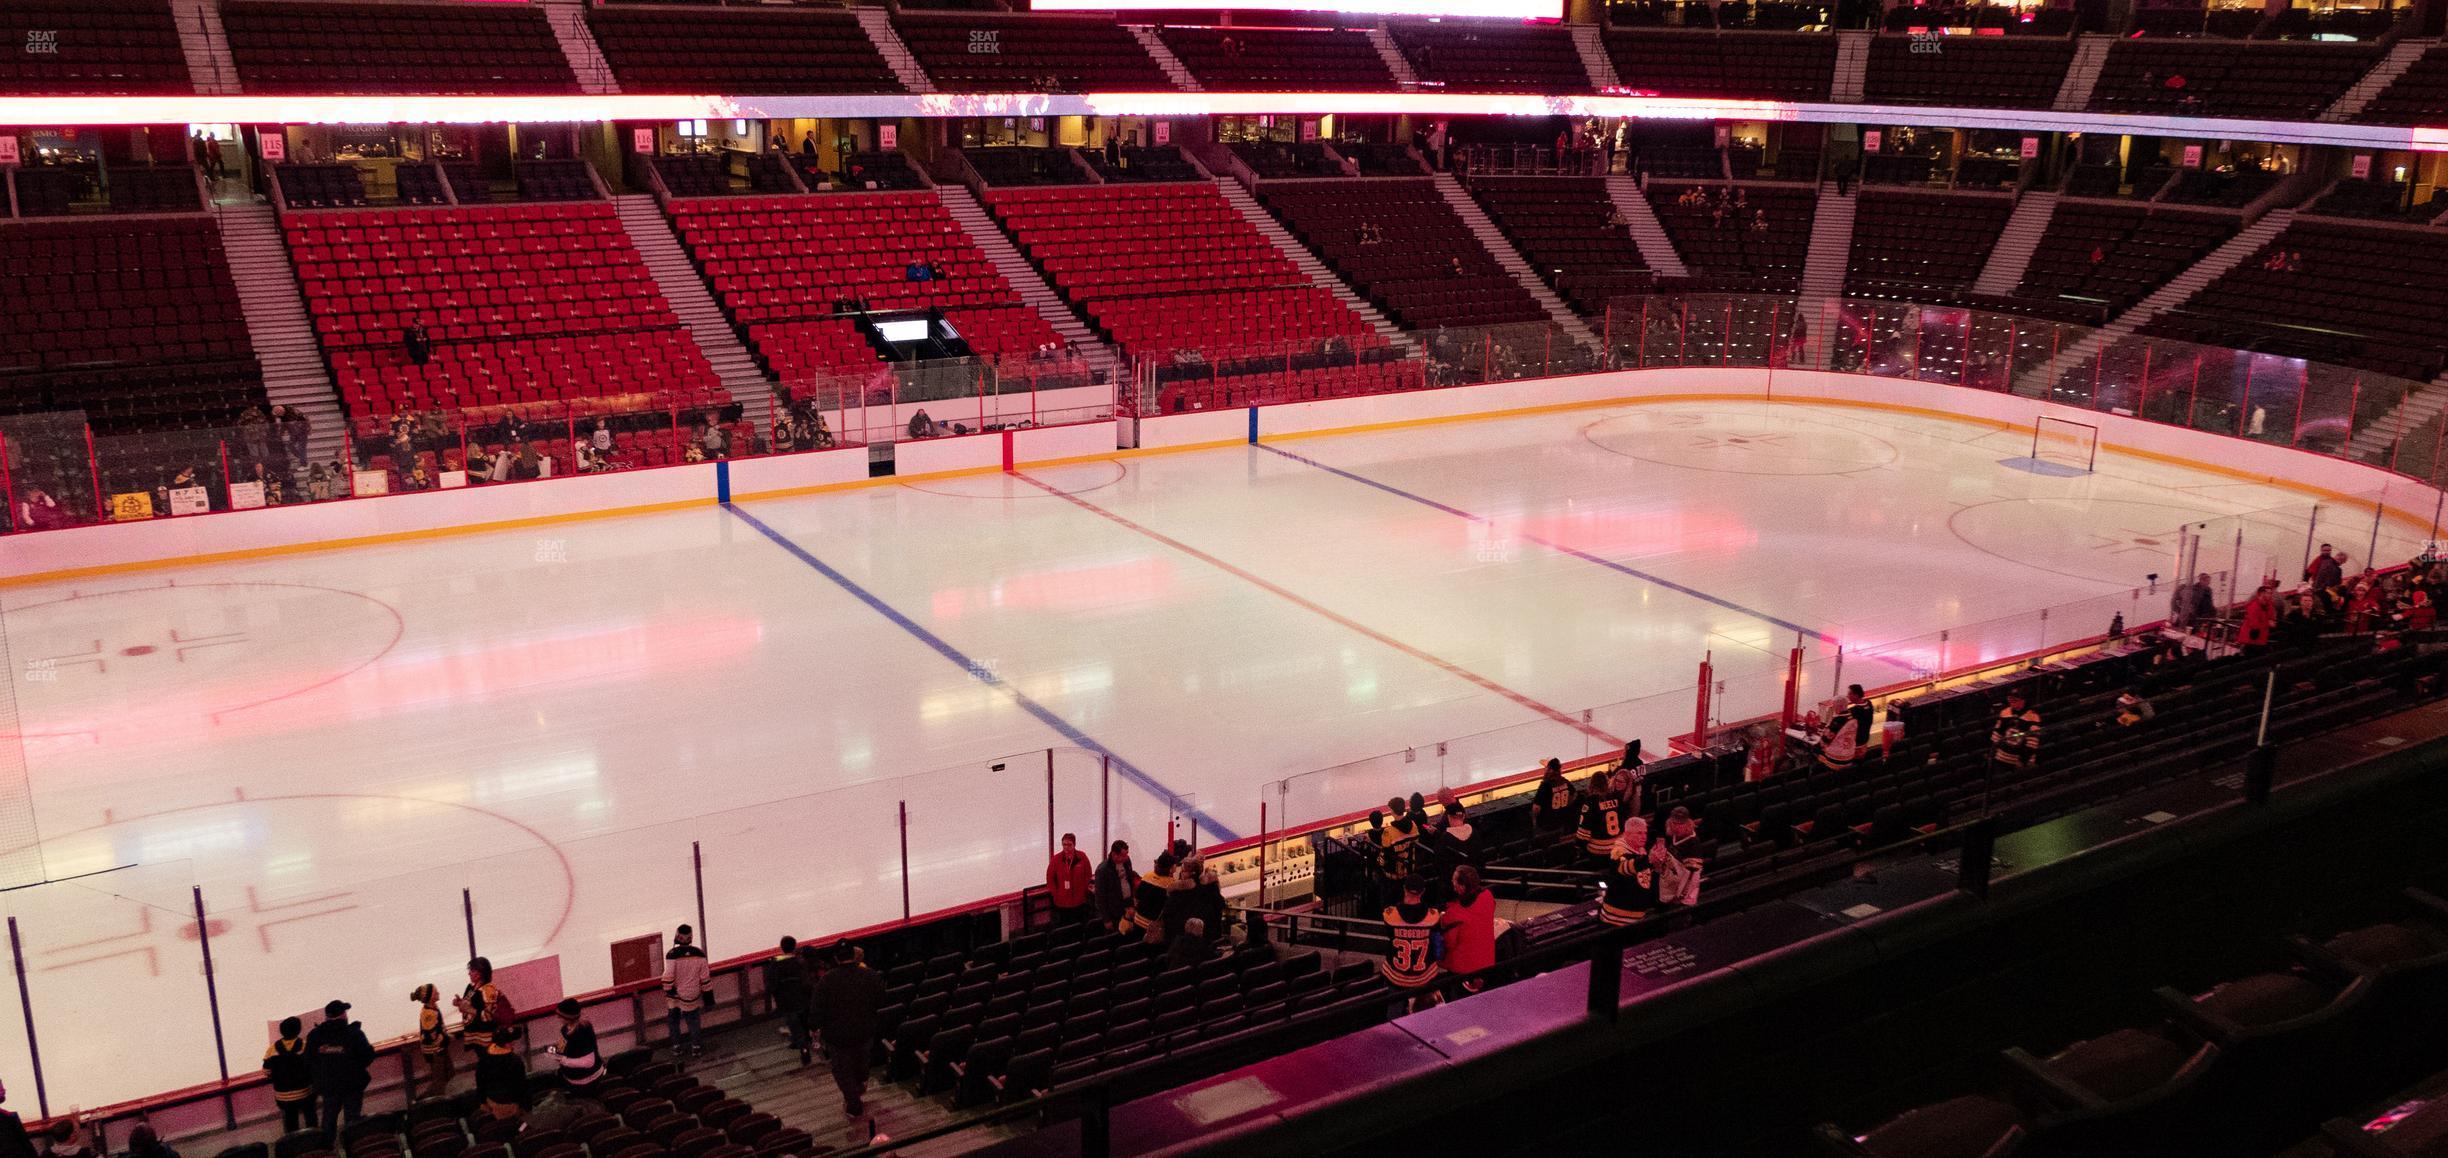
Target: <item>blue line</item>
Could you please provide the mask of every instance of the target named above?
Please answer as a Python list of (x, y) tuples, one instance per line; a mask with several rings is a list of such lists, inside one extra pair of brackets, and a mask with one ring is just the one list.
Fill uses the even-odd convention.
[(728, 460), (719, 459), (715, 461), (716, 471), (717, 502), (728, 506), (731, 502), (731, 491)]
[[(1836, 637), (1594, 554), (1524, 533), (1521, 538), (1584, 561), (1771, 624), (1781, 628), (1806, 634), (1831, 645), (1839, 642)], [(1373, 479), (1267, 445), (1261, 445), (1261, 449), (1340, 477), (1472, 522), (1492, 525), (1493, 520), (1425, 497)]]
[(1248, 408), (1248, 444), (1253, 445), (1259, 445), (1259, 408), (1254, 405)]
[[(1010, 696), (1017, 705), (1075, 745), (1109, 759), (1114, 770), (1164, 803), (1180, 802), (1184, 798), (999, 677), (856, 582), (736, 506), (727, 505), (723, 508), (815, 571), (979, 681)], [(1197, 823), (1202, 837), (1227, 842), (1239, 839), (1237, 834), (1194, 806), (1185, 810)]]

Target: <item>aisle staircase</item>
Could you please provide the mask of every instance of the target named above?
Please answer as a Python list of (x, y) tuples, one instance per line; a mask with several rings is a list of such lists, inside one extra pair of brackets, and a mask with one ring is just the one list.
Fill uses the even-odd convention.
[(1142, 25), (1131, 25), (1125, 27), (1172, 82), (1177, 90), (1188, 92), (1204, 91), (1197, 79), (1163, 41), (1154, 28)]
[(1600, 91), (1621, 86), (1621, 80), (1605, 47), (1600, 29), (1596, 24), (1576, 23), (1569, 26), (1576, 52), (1593, 86)]
[(1416, 348), (1408, 335), (1372, 303), (1358, 293), (1275, 218), (1239, 181), (1226, 177), (1216, 183), (1225, 200), (1281, 253), (1294, 262), (1312, 284), (1327, 290), (1366, 321), (1372, 329), (1394, 347), (1408, 353)]
[(744, 414), (761, 428), (770, 416), (773, 384), (758, 366), (721, 309), (670, 224), (655, 194), (638, 192), (614, 198), (624, 229), (677, 316)]
[(1993, 296), (2009, 296), (2021, 282), (2054, 214), (2060, 196), (2054, 192), (2027, 192), (2018, 201), (1972, 288), (1974, 293)]
[(2107, 34), (2088, 33), (2078, 36), (2076, 53), (2051, 107), (2057, 111), (2081, 112), (2085, 110), (2096, 86), (2104, 62), (2117, 37)]
[(1605, 178), (1610, 198), (1622, 217), (1645, 262), (1659, 277), (1689, 277), (1690, 273), (1633, 176), (1619, 175)]
[(228, 46), (227, 36), (221, 21), (217, 0), (174, 0), (173, 13), (180, 34), (182, 50), (196, 93), (203, 95), (240, 95), (242, 89)]
[(1555, 325), (1583, 346), (1593, 351), (1600, 350), (1600, 338), (1547, 284), (1470, 195), (1459, 179), (1450, 173), (1439, 173), (1433, 180), (1447, 203), (1471, 230), (1481, 245), (1541, 307)]
[[(1799, 293), (1799, 303), (1811, 325), (1823, 324), (1823, 320), (1833, 318), (1842, 299), (1856, 217), (1858, 189), (1840, 197), (1831, 183), (1820, 187)], [(1823, 337), (1809, 346), (1817, 368), (1825, 368), (1825, 359), (1834, 344)]]
[(2112, 320), (2063, 349), (2054, 358), (2026, 373), (2015, 392), (2044, 397), (2067, 368), (2084, 364), (2098, 352), (2130, 337), (2158, 316), (2182, 305), (2273, 240), (2294, 220), (2294, 209), (2278, 209), (2265, 215)]
[(911, 93), (934, 93), (936, 88), (892, 25), (889, 10), (881, 6), (862, 6), (853, 9), (857, 19), (899, 82)]
[(2422, 428), (2448, 410), (2448, 373), (2444, 373), (2428, 384), (2406, 396), (2399, 405), (2373, 423), (2355, 433), (2349, 447), (2349, 457), (2368, 462), (2386, 462), (2393, 459), (2392, 448), (2402, 436)]
[(2349, 122), (2362, 112), (2373, 100), (2407, 72), (2429, 50), (2438, 44), (2438, 40), (2407, 38), (2396, 41), (2373, 68), (2318, 116), (2318, 121), (2334, 123)]
[(1096, 335), (1019, 251), (968, 187), (952, 181), (937, 186), (937, 194), (952, 216), (1019, 295), (1022, 302), (1050, 324), (1057, 333), (1076, 348), (1094, 371), (1105, 376), (1107, 381), (1119, 381), (1120, 360), (1115, 350)]
[(275, 209), (264, 203), (224, 205), (216, 211), (223, 246), (271, 404), (290, 406), (304, 413), (311, 423), (309, 442), (310, 462), (334, 461), (347, 439), (340, 401), (309, 316)]
[(1366, 35), (1377, 54), (1399, 86), (1406, 90), (1415, 88), (1419, 82), (1418, 76), (1385, 27), (1381, 24), (1366, 29)]
[(621, 90), (585, 19), (587, 0), (543, 0), (542, 6), (556, 38), (575, 74), (583, 91), (589, 94), (619, 94)]
[(1862, 100), (1868, 65), (1875, 33), (1867, 31), (1841, 31), (1837, 35), (1838, 50), (1831, 85), (1830, 101), (1837, 103), (1858, 103)]

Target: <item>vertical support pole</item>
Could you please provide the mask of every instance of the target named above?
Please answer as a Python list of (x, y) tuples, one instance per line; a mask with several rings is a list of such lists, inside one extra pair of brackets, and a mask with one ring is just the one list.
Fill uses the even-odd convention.
[(2246, 362), (2246, 377), (2243, 385), (2242, 402), (2238, 408), (2234, 433), (2237, 437), (2244, 437), (2248, 427), (2248, 417), (2253, 408), (2252, 380), (2256, 364), (2254, 359), (2247, 355)]
[(1796, 646), (1789, 653), (1780, 723), (1783, 728), (1791, 728), (1799, 717), (1800, 688), (1802, 657), (1802, 647)]
[(2241, 551), (2244, 535), (2240, 520), (2235, 536), (2232, 560), (2228, 576), (2226, 607), (2232, 608), (2237, 605), (2237, 588), (2241, 567)]
[(222, 496), (225, 508), (230, 505), (230, 487), (232, 478), (230, 470), (226, 439), (219, 439), (218, 450), (221, 470)]
[(463, 886), (462, 892), (463, 906), (463, 919), (469, 956), (471, 960), (479, 956), (473, 920), (472, 890)]
[(7, 916), (9, 939), (32, 1068), (36, 1087), (38, 1115), (49, 1118), (46, 1086), (40, 1057), (38, 1037), (31, 1004), (21, 937), (16, 916)]
[(2310, 519), (2307, 526), (2307, 534), (2301, 567), (2308, 569), (2314, 548), (2321, 508), (2317, 503), (2312, 506)]
[(1736, 364), (1732, 347), (1732, 304), (1730, 296), (1726, 301), (1723, 313), (1723, 325), (1720, 366), (1731, 366)]
[(1712, 664), (1713, 652), (1704, 652), (1704, 657), (1699, 666), (1695, 720), (1693, 733), (1696, 744), (1705, 746), (1708, 731), (1710, 691), (1713, 677)]
[(2094, 411), (2098, 410), (2099, 389), (2104, 366), (2105, 345), (2094, 353), (2094, 372), (2089, 397), (2084, 408)]
[(1689, 328), (1689, 300), (1678, 301), (1678, 350), (1675, 365), (1684, 366), (1689, 365), (1688, 350)]
[(1264, 910), (1267, 900), (1267, 865), (1269, 841), (1268, 834), (1268, 806), (1262, 795), (1260, 806), (1260, 820), (1258, 850), (1259, 880), (1257, 890), (1257, 907)]
[(1049, 858), (1054, 854), (1057, 848), (1056, 821), (1056, 804), (1053, 749), (1050, 747), (1045, 750), (1047, 851)]
[(1911, 319), (1913, 340), (1910, 373), (1905, 376), (1915, 380), (1922, 380), (1921, 369), (1922, 343), (1924, 319), (1922, 307), (1917, 305), (1912, 308)]
[(92, 429), (89, 423), (85, 428), (85, 436), (87, 445), (90, 476), (95, 506), (95, 522), (107, 521), (108, 508), (104, 503), (103, 493), (99, 482), (98, 463)]
[(227, 1089), (230, 1079), (226, 1042), (218, 1003), (217, 982), (210, 944), (210, 932), (200, 886), (190, 886), (196, 922), (220, 1078), (223, 1087), (221, 1100), (224, 1112), (225, 1128), (234, 1130), (237, 1126), (233, 1104)]
[(2199, 383), (2202, 359), (2202, 355), (2197, 353), (2195, 357), (2186, 412), (2185, 427), (2194, 428), (2196, 423)]
[(1611, 303), (1602, 320), (1602, 352), (1601, 369), (1606, 370), (1613, 370), (1612, 324), (1615, 311)]
[[(2437, 539), (2444, 504), (2448, 504), (2448, 491), (2440, 491), (2435, 494), (2435, 509), (2430, 525), (2430, 529), (2427, 537), (2432, 540)], [(0, 468), (4, 468), (5, 463), (0, 463)]]
[[(1642, 368), (1646, 366), (1646, 340), (1648, 327), (1650, 300), (1643, 298), (1639, 332), (1636, 341), (1636, 361), (1635, 368)], [(2448, 424), (2444, 424), (2444, 429), (2448, 429)]]
[(1551, 323), (1543, 332), (1543, 343), (1541, 377), (1553, 375), (1552, 356), (1552, 350), (1555, 327)]
[(899, 850), (903, 919), (906, 924), (911, 918), (911, 896), (908, 840), (907, 801), (898, 801)]
[[(2308, 362), (2299, 368), (2299, 387), (2296, 407), (2290, 433), (2290, 447), (2300, 447), (2304, 406), (2309, 387), (2308, 382)], [(2351, 426), (2351, 412), (2348, 420)]]
[(1839, 643), (1835, 653), (1832, 673), (1831, 698), (1843, 695), (1845, 686), (1843, 679), (1844, 653), (1844, 645)]
[(2369, 546), (2364, 559), (2366, 567), (2377, 567), (2377, 542), (2385, 515), (2385, 503), (2376, 504)]
[(1494, 381), (1492, 369), (1492, 333), (1483, 332), (1483, 373), (1482, 382)]
[(694, 885), (697, 922), (697, 946), (710, 950), (710, 933), (707, 926), (701, 842), (692, 840), (692, 870)]
[(1100, 855), (1111, 849), (1110, 815), (1111, 759), (1110, 755), (1101, 756), (1100, 801)]
[(15, 511), (13, 485), (13, 479), (10, 472), (8, 450), (5, 434), (0, 434), (0, 501), (11, 514)]
[(1948, 646), (1950, 639), (1950, 631), (1943, 628), (1940, 634), (1939, 659), (1936, 671), (1939, 677), (1943, 677), (1948, 670)]

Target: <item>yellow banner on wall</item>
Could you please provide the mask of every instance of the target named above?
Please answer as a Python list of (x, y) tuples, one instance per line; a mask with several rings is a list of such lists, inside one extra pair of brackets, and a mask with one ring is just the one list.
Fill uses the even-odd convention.
[(154, 514), (152, 496), (146, 492), (113, 494), (111, 502), (113, 521), (126, 521), (150, 519)]

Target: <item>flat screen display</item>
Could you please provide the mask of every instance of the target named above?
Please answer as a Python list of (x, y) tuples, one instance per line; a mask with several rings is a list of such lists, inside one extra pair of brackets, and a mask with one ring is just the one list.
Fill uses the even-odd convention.
[(923, 342), (930, 336), (929, 321), (924, 318), (881, 321), (877, 323), (879, 332), (887, 342), (897, 344)]

